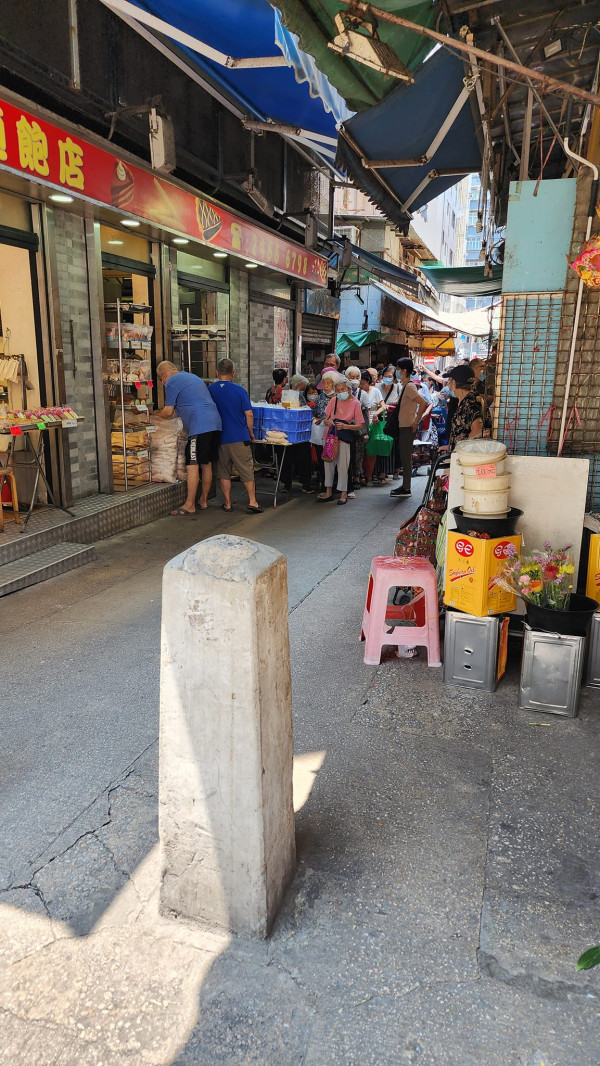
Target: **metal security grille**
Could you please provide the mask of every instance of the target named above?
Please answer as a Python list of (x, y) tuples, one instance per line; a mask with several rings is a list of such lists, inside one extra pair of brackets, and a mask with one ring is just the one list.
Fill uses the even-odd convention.
[(302, 336), (303, 344), (322, 345), (332, 348), (334, 343), (335, 331), (335, 320), (305, 313), (302, 316)]
[(560, 333), (563, 293), (504, 294), (499, 342), (498, 365), (495, 384), (494, 417), (495, 435), (506, 443), (508, 451), (516, 454), (543, 455), (548, 453), (548, 440), (552, 433), (556, 416), (552, 403), (557, 355)]
[[(600, 453), (600, 366), (598, 360), (600, 341), (600, 292), (584, 287), (583, 292), (572, 375), (567, 406), (566, 425), (562, 455), (595, 455)], [(566, 297), (563, 312), (560, 349), (558, 354), (554, 398), (557, 411), (554, 440), (557, 447), (563, 405), (574, 319), (575, 297), (574, 292)]]

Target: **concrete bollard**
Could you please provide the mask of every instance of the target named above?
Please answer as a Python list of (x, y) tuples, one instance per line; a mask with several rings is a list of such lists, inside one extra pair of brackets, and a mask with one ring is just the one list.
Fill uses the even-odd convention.
[(286, 563), (284, 556), (272, 548), (238, 537), (218, 534), (190, 548), (166, 564), (163, 577), (160, 733), (159, 825), (162, 854), (161, 910), (194, 919), (200, 919), (242, 935), (266, 938), (296, 866), (292, 786), (293, 748)]

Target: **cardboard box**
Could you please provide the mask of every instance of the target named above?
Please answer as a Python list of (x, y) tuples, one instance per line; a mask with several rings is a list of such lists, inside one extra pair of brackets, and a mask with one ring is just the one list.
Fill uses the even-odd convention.
[(520, 552), (521, 534), (486, 540), (475, 538), (453, 531), (448, 531), (444, 601), (446, 605), (479, 617), (513, 611), (517, 604), (517, 597), (495, 585), (494, 580), (503, 568), (506, 560), (506, 548), (513, 544)]
[(586, 596), (594, 599), (600, 604), (600, 534), (590, 533), (590, 539), (587, 574), (586, 587)]

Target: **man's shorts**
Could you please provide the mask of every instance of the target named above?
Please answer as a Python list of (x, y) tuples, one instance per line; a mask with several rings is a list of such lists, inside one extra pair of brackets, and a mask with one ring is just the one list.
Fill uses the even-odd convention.
[(220, 479), (231, 480), (233, 465), (235, 467), (242, 481), (246, 483), (254, 480), (254, 463), (252, 449), (249, 443), (239, 442), (221, 444), (219, 447), (218, 458), (216, 466), (216, 476)]
[(186, 444), (185, 455), (185, 461), (186, 465), (210, 465), (216, 460), (220, 436), (220, 431), (212, 431), (190, 436), (189, 436)]

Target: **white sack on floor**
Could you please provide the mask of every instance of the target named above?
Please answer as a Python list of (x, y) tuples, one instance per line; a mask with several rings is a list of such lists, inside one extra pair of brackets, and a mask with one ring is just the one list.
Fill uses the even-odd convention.
[(178, 480), (177, 469), (178, 434), (182, 431), (183, 425), (180, 418), (163, 419), (151, 414), (149, 423), (156, 429), (150, 436), (150, 444), (152, 467), (152, 482), (172, 483)]

